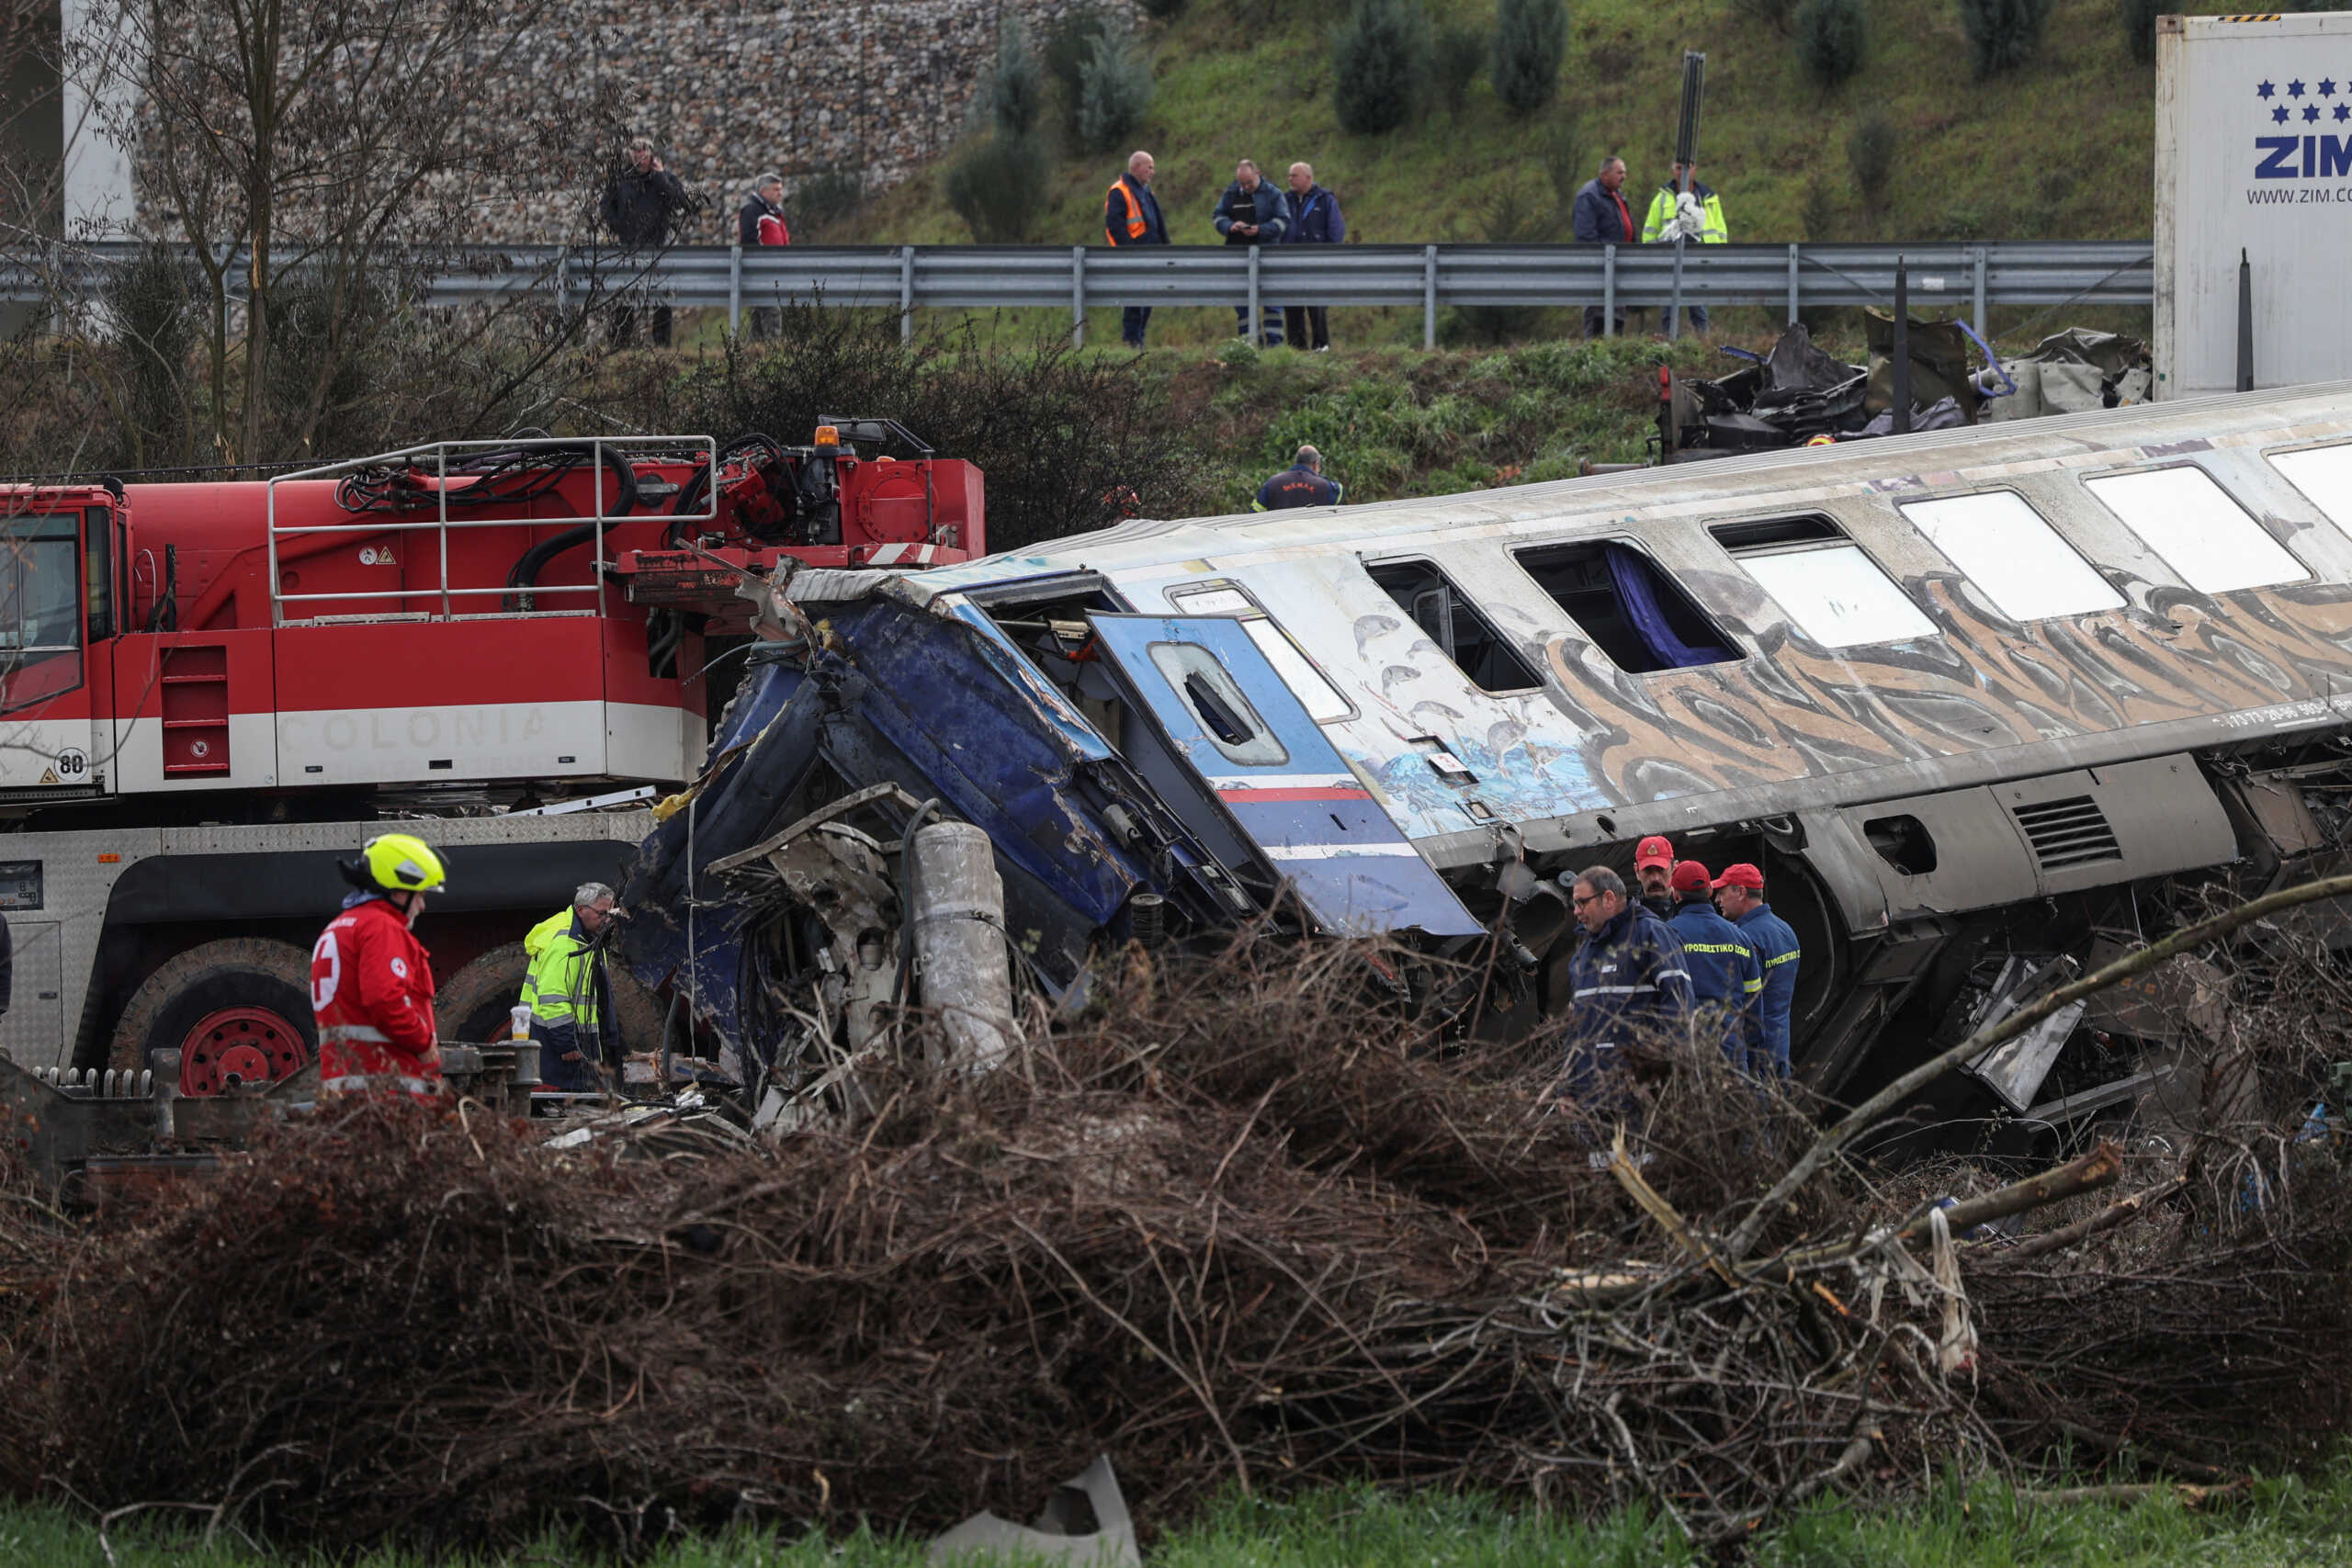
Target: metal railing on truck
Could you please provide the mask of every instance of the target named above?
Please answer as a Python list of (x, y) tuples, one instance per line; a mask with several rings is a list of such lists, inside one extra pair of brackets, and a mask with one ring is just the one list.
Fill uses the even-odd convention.
[[(708, 436), (604, 436), (437, 442), (277, 475), (268, 479), (267, 563), (273, 626), (329, 624), (345, 621), (443, 620), (495, 616), (605, 615), (605, 530), (615, 523), (646, 520), (648, 512), (623, 513), (607, 511), (607, 486), (616, 503), (622, 493), (607, 464), (608, 452), (623, 462), (657, 457), (672, 462), (701, 462), (711, 476), (699, 513), (660, 513), (669, 524), (711, 522), (717, 518), (717, 440)], [(280, 540), (324, 535), (368, 536), (394, 533), (433, 533), (439, 560), (437, 587), (422, 589), (399, 587), (347, 592), (286, 592), (280, 571)], [(592, 581), (586, 583), (451, 587), (449, 581), (450, 530), (525, 526), (591, 527), (594, 551)], [(481, 474), (484, 458), (539, 453), (586, 462), (592, 478), (592, 513), (556, 517), (451, 515), (449, 479), (467, 481)], [(334, 523), (286, 525), (279, 522), (280, 487), (296, 481), (347, 479), (378, 468), (424, 473), (432, 481), (432, 504), (405, 511), (355, 511)], [(439, 610), (353, 615), (288, 615), (287, 604), (300, 603), (408, 600), (420, 597), (438, 599)], [(452, 599), (519, 596), (531, 599), (531, 608), (497, 608), (468, 618), (453, 609)], [(593, 594), (593, 608), (537, 608), (539, 597)]]
[[(425, 298), (437, 305), (541, 300), (560, 310), (640, 292), (674, 306), (727, 309), (731, 328), (746, 309), (789, 299), (833, 307), (896, 308), (909, 333), (913, 311), (925, 309), (1068, 308), (1080, 338), (1089, 307), (1231, 306), (1296, 305), (1421, 307), (1424, 346), (1434, 346), (1440, 310), (1454, 306), (1602, 306), (1610, 310), (1666, 306), (1676, 297), (1676, 250), (1668, 245), (1448, 244), (1094, 247), (1085, 246), (676, 247), (650, 255), (559, 245), (463, 246), (439, 251)], [(1897, 258), (1906, 263), (1914, 308), (1970, 306), (1980, 328), (1991, 305), (2152, 305), (2154, 253), (2152, 242), (1988, 241), (1965, 243), (1691, 245), (1681, 250), (1679, 295), (1686, 305), (1782, 307), (1792, 321), (1803, 308), (1892, 303)], [(62, 245), (0, 261), (0, 301), (38, 303), (96, 298), (110, 270), (139, 253), (135, 244)]]

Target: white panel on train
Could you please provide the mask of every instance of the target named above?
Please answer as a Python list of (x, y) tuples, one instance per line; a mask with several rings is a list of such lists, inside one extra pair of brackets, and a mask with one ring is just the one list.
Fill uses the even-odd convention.
[(1858, 546), (1841, 545), (1770, 554), (1740, 556), (1741, 566), (1781, 604), (1807, 637), (1825, 647), (1842, 648), (1936, 636), (1937, 628), (1920, 609)]
[(2181, 576), (2185, 582), (2202, 592), (2218, 593), (2304, 580), (2311, 574), (2199, 467), (2188, 465), (2086, 480), (2086, 488)]
[(1975, 582), (2000, 613), (2014, 621), (2027, 622), (2120, 608), (2124, 598), (2014, 491), (2002, 491), (1902, 504), (1900, 510), (1955, 567)]

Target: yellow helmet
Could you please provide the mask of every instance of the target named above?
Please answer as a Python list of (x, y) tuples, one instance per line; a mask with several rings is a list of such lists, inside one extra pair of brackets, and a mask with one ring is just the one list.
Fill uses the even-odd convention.
[(418, 837), (406, 833), (389, 833), (368, 840), (361, 856), (367, 881), (383, 891), (424, 891), (441, 887), (447, 880), (444, 864), (433, 849)]

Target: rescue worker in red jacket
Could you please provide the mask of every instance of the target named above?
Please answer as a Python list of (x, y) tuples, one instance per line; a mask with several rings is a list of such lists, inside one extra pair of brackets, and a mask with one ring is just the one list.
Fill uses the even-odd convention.
[(315, 943), (311, 964), (311, 994), (320, 1046), (322, 1090), (325, 1094), (407, 1095), (424, 1103), (435, 1101), (443, 1089), (433, 1007), (435, 989), (428, 954), (412, 932), (429, 892), (446, 885), (445, 866), (433, 850), (414, 835), (392, 832), (368, 840), (356, 863), (340, 863), (338, 868), (356, 889)]

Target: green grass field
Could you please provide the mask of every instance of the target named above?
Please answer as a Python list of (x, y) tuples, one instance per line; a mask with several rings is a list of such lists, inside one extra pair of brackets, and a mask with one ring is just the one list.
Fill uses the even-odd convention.
[[(2313, 1568), (2352, 1562), (2352, 1462), (2312, 1481), (2259, 1482), (2244, 1497), (2193, 1512), (2170, 1497), (2136, 1504), (2032, 1505), (1998, 1483), (1940, 1487), (1924, 1501), (1873, 1508), (1846, 1502), (1817, 1506), (1759, 1535), (1751, 1559), (1762, 1568), (2161, 1568), (2191, 1563), (2216, 1568)], [(1693, 1555), (1654, 1517), (1627, 1511), (1590, 1524), (1432, 1494), (1398, 1497), (1343, 1488), (1282, 1504), (1228, 1499), (1146, 1550), (1148, 1568), (1647, 1568), (1691, 1563)], [(921, 1568), (922, 1543), (861, 1532), (835, 1539), (752, 1536), (678, 1543), (641, 1560), (653, 1568)], [(306, 1560), (262, 1554), (225, 1535), (206, 1547), (195, 1526), (118, 1523), (106, 1543), (119, 1568), (245, 1568)], [(52, 1510), (20, 1507), (0, 1513), (0, 1564), (102, 1568), (108, 1561), (95, 1525)], [(499, 1561), (512, 1568), (595, 1561), (595, 1552), (553, 1540)], [(425, 1558), (384, 1553), (359, 1560), (370, 1568), (423, 1568)]]

